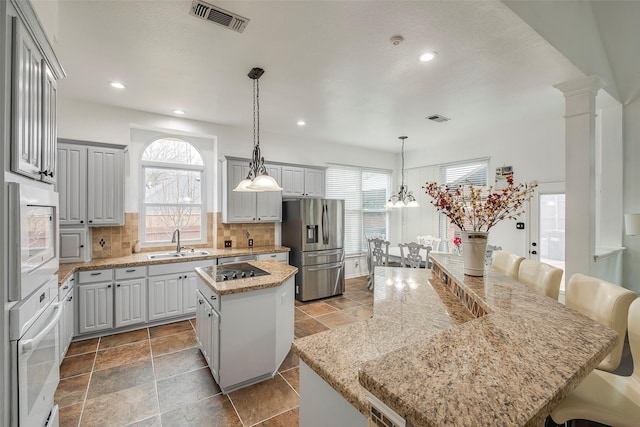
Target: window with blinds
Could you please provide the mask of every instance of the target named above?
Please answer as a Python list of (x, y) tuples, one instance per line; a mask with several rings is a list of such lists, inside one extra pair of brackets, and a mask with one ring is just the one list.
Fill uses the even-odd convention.
[(388, 235), (388, 213), (384, 206), (390, 192), (390, 184), (391, 172), (342, 166), (330, 166), (326, 174), (326, 194), (328, 198), (345, 199), (345, 233), (344, 242), (346, 255), (356, 254), (366, 251), (365, 236), (378, 235), (385, 237)]
[[(444, 164), (440, 166), (440, 182), (447, 185), (453, 190), (460, 185), (465, 185), (484, 186), (488, 185), (489, 158), (449, 164)], [(452, 241), (455, 235), (459, 231), (457, 227), (451, 224), (445, 215), (441, 213), (439, 222), (440, 226), (440, 238), (448, 242)]]

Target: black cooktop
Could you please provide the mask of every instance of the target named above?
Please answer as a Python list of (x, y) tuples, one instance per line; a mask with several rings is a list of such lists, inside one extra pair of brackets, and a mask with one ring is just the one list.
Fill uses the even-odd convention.
[(271, 274), (246, 262), (242, 262), (240, 263), (236, 263), (220, 265), (216, 266), (214, 279), (216, 282), (223, 281), (247, 278), (267, 275)]

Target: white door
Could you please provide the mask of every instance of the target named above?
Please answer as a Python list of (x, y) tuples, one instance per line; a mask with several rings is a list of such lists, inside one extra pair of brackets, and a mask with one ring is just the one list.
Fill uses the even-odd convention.
[[(529, 243), (528, 257), (533, 260), (537, 260), (565, 270), (565, 197), (564, 182), (556, 182), (552, 183), (543, 183), (539, 185), (535, 194), (531, 201)], [(564, 275), (561, 284), (561, 293), (564, 293)]]
[(196, 301), (197, 277), (195, 273), (188, 273), (182, 276), (183, 313), (196, 313)]

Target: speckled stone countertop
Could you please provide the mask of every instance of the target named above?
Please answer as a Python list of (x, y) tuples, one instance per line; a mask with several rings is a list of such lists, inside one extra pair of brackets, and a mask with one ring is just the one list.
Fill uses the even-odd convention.
[(245, 255), (285, 252), (291, 251), (288, 247), (278, 246), (263, 246), (250, 249), (225, 249), (203, 248), (196, 248), (197, 251), (205, 250), (210, 253), (207, 255), (202, 255), (171, 259), (149, 260), (147, 256), (154, 252), (148, 252), (133, 254), (129, 256), (117, 258), (94, 259), (88, 262), (59, 264), (58, 277), (59, 284), (61, 284), (77, 271), (125, 267), (182, 262), (195, 261)]
[(264, 289), (278, 286), (282, 284), (297, 273), (297, 268), (281, 262), (273, 261), (250, 261), (249, 264), (266, 271), (271, 274), (260, 276), (216, 282), (214, 279), (216, 272), (217, 266), (199, 267), (195, 269), (196, 274), (210, 287), (219, 295), (226, 295), (252, 291), (260, 289)]
[[(556, 404), (588, 374), (608, 354), (615, 342), (615, 332), (501, 274), (488, 270), (483, 278), (462, 275), (462, 258), (454, 255), (432, 254), (434, 276), (427, 270), (376, 268), (373, 318), (367, 321), (297, 340), (293, 344), (294, 350), (303, 361), (367, 417), (369, 412), (365, 388), (414, 426), (492, 426), (501, 425), (518, 426), (539, 424)], [(475, 302), (474, 307), (481, 307), (484, 315), (475, 318), (468, 309)], [(454, 295), (451, 288), (456, 288), (461, 299)], [(401, 274), (405, 277), (401, 282), (394, 278)]]

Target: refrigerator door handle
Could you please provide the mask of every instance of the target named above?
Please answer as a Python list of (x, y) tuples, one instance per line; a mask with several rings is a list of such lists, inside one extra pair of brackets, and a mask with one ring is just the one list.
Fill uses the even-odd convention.
[(323, 244), (327, 245), (328, 243), (329, 245), (329, 227), (328, 212), (327, 214), (328, 209), (326, 203), (323, 203), (322, 216), (322, 228)]
[(343, 264), (342, 262), (338, 262), (338, 263), (331, 264), (323, 266), (315, 267), (306, 267), (306, 270), (310, 272), (315, 271), (330, 270), (338, 268), (341, 269)]
[(336, 250), (327, 251), (323, 251), (320, 253), (309, 253), (305, 256), (312, 258), (310, 257), (318, 257), (325, 256), (342, 254), (343, 253), (343, 249), (338, 249)]

